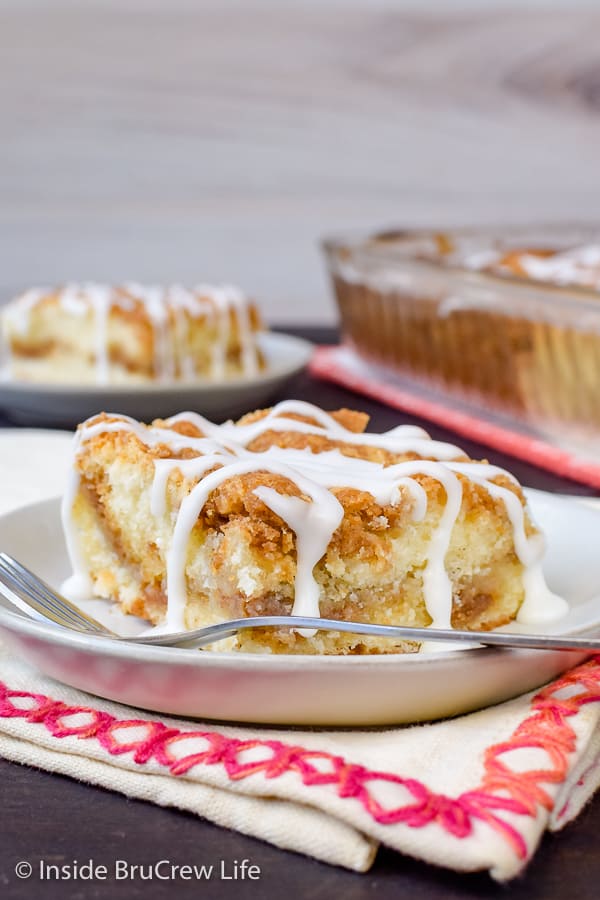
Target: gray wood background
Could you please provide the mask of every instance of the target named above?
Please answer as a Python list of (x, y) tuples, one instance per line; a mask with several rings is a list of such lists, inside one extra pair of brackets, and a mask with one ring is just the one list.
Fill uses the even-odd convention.
[(523, 222), (539, 220), (600, 220), (600, 3), (429, 2), (416, 4), (375, 0), (163, 0), (0, 0), (0, 299), (28, 285), (69, 279), (222, 280), (236, 281), (259, 298), (271, 322), (333, 322), (335, 315), (317, 246), (320, 234), (351, 228), (397, 224)]

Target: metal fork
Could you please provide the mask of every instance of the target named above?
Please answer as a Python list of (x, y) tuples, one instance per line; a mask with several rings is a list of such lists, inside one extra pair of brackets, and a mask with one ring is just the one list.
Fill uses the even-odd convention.
[(33, 610), (48, 620), (56, 624), (73, 630), (118, 637), (115, 633), (56, 592), (44, 581), (8, 554), (0, 551), (0, 593), (21, 611)]
[(0, 553), (0, 593), (23, 612), (23, 607), (34, 610), (57, 625), (93, 636), (109, 637), (115, 640), (155, 646), (160, 645), (201, 648), (246, 629), (263, 628), (292, 628), (344, 632), (417, 642), (464, 642), (512, 648), (571, 650), (588, 651), (600, 650), (600, 637), (558, 637), (551, 635), (469, 631), (456, 629), (441, 629), (392, 626), (299, 616), (265, 616), (237, 619), (198, 629), (174, 633), (154, 633), (136, 636), (124, 636), (118, 635), (80, 609), (54, 590), (36, 575), (6, 553)]

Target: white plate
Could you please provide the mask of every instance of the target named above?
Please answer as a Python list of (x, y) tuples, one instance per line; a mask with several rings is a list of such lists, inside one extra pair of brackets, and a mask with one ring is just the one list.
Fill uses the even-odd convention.
[(27, 504), (57, 496), (64, 490), (71, 465), (71, 447), (74, 435), (69, 431), (17, 428), (0, 428), (0, 509), (4, 513)]
[(295, 336), (271, 332), (258, 335), (258, 340), (267, 362), (266, 370), (251, 376), (238, 377), (219, 382), (203, 381), (109, 385), (77, 385), (43, 384), (21, 381), (0, 381), (0, 407), (15, 421), (34, 424), (74, 425), (101, 411), (122, 413), (146, 421), (175, 414), (184, 409), (195, 411), (219, 421), (261, 406), (283, 387), (290, 378), (306, 366), (312, 354), (313, 344)]
[[(31, 620), (0, 606), (0, 632), (24, 659), (47, 674), (74, 687), (127, 704), (180, 716), (287, 725), (361, 726), (404, 723), (455, 715), (504, 700), (539, 686), (586, 658), (584, 653), (482, 648), (429, 654), (350, 657), (274, 656), (127, 645), (102, 638), (94, 639)], [(598, 549), (600, 513), (572, 499), (529, 490), (528, 495), (534, 515), (548, 536), (547, 574), (551, 587), (570, 601), (571, 613), (554, 630), (560, 633), (594, 627), (600, 620), (600, 556)], [(0, 548), (15, 556), (56, 587), (69, 572), (59, 515), (59, 500), (53, 499), (14, 511), (0, 518)], [(94, 601), (93, 614), (110, 606)]]

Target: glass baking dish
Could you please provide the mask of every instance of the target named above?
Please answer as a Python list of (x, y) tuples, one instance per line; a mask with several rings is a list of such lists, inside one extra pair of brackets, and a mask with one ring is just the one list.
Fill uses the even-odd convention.
[[(498, 414), (516, 426), (525, 425), (564, 445), (566, 425), (569, 445), (596, 441), (600, 458), (600, 229), (576, 227), (539, 227), (518, 229), (431, 231), (390, 231), (370, 236), (326, 239), (324, 247), (340, 313), (343, 338), (360, 357), (450, 400), (454, 399), (481, 415)], [(552, 272), (553, 282), (544, 280), (544, 259), (556, 254), (585, 254), (594, 264), (585, 277), (597, 287), (555, 283), (574, 276), (571, 271)], [(483, 270), (495, 258), (516, 256), (520, 259), (534, 259), (534, 277), (508, 269)]]

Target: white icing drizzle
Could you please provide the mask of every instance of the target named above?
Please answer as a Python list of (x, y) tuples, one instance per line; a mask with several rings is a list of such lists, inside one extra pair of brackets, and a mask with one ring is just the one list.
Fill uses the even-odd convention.
[[(211, 294), (212, 308), (212, 315), (215, 320), (217, 332), (217, 337), (212, 346), (211, 368), (216, 378), (220, 379), (224, 378), (226, 367), (227, 346), (229, 333), (230, 321), (230, 314), (226, 296), (223, 292), (215, 291)], [(198, 286), (199, 291), (205, 291), (205, 286)]]
[(255, 456), (260, 456), (262, 460), (279, 462), (300, 470), (317, 483), (327, 488), (346, 487), (368, 491), (379, 505), (394, 505), (398, 503), (401, 496), (399, 489), (402, 485), (411, 492), (415, 510), (414, 515), (415, 521), (421, 521), (425, 517), (427, 506), (427, 494), (419, 483), (410, 478), (407, 469), (407, 462), (385, 467), (378, 463), (346, 456), (337, 449), (314, 454), (310, 451), (271, 446), (260, 454), (251, 454)]
[[(235, 455), (227, 452), (214, 442), (206, 441), (205, 455), (185, 460), (161, 459), (155, 461), (155, 474), (151, 491), (151, 512), (156, 517), (161, 517), (166, 513), (167, 499), (167, 485), (169, 477), (174, 470), (179, 470), (185, 479), (200, 478), (208, 471), (216, 466), (226, 466), (236, 459)], [(194, 449), (201, 449), (197, 445)]]
[(29, 327), (29, 318), (30, 312), (44, 297), (52, 292), (52, 288), (36, 288), (28, 291), (18, 297), (11, 303), (6, 306), (2, 311), (3, 319), (7, 324), (10, 324), (19, 335), (25, 335)]
[(533, 254), (525, 253), (520, 256), (520, 263), (527, 274), (533, 279), (563, 285), (578, 285), (586, 287), (600, 288), (600, 246), (594, 245), (582, 245), (571, 250), (557, 253), (544, 257)]
[(168, 290), (169, 302), (174, 314), (175, 331), (176, 341), (181, 350), (179, 358), (179, 364), (182, 377), (187, 380), (191, 380), (195, 375), (194, 361), (189, 340), (189, 332), (186, 319), (191, 318), (200, 313), (207, 315), (209, 314), (208, 304), (205, 303), (191, 291), (179, 285), (173, 285)]
[[(85, 316), (91, 307), (94, 313), (96, 380), (100, 384), (108, 383), (110, 376), (109, 330), (111, 309), (131, 310), (137, 301), (143, 304), (152, 328), (154, 351), (154, 372), (157, 379), (165, 381), (175, 378), (178, 362), (180, 378), (191, 379), (196, 376), (195, 360), (189, 342), (188, 318), (203, 317), (215, 322), (216, 337), (211, 346), (210, 378), (222, 381), (227, 375), (227, 352), (233, 325), (231, 312), (235, 311), (235, 326), (238, 334), (242, 374), (252, 376), (258, 370), (258, 357), (251, 320), (249, 301), (239, 289), (230, 285), (216, 286), (201, 284), (190, 290), (177, 284), (167, 287), (130, 282), (120, 287), (92, 283), (68, 284), (59, 289), (43, 288), (31, 290), (17, 298), (2, 311), (4, 321), (17, 334), (24, 335), (28, 332), (31, 312), (46, 297), (57, 296), (60, 307), (71, 314)], [(176, 345), (181, 349), (177, 360), (175, 351)]]
[[(600, 244), (580, 244), (569, 249), (556, 251), (548, 255), (539, 255), (526, 249), (521, 252), (514, 248), (518, 255), (518, 262), (527, 276), (534, 280), (564, 286), (572, 285), (600, 289)], [(477, 271), (488, 270), (513, 274), (513, 268), (504, 262), (508, 247), (489, 246), (470, 251), (468, 247), (451, 255), (446, 261), (456, 263)]]
[[(80, 476), (77, 468), (74, 464), (68, 473), (67, 481), (61, 505), (61, 518), (68, 553), (73, 573), (62, 585), (61, 589), (65, 595), (77, 602), (81, 602), (93, 596), (93, 585), (85, 561), (77, 530), (74, 524), (73, 509), (80, 487)], [(76, 432), (74, 436), (73, 445), (75, 460), (81, 443), (81, 432)]]
[(81, 292), (89, 299), (94, 311), (95, 319), (95, 345), (96, 367), (96, 379), (99, 384), (106, 384), (109, 380), (109, 363), (108, 320), (111, 303), (111, 290), (107, 286), (99, 285), (84, 285)]
[[(252, 423), (237, 425), (230, 421), (220, 425), (216, 425), (198, 414), (191, 412), (180, 413), (166, 420), (168, 425), (174, 425), (181, 421), (191, 422), (204, 432), (218, 439), (225, 437), (245, 447), (266, 431), (294, 431), (306, 434), (314, 434), (360, 446), (369, 446), (388, 450), (395, 453), (412, 452), (425, 457), (430, 456), (439, 460), (450, 460), (464, 457), (464, 451), (452, 444), (432, 440), (423, 429), (411, 426), (400, 426), (381, 434), (351, 432), (342, 426), (326, 412), (303, 401), (283, 401), (271, 409), (267, 416)], [(316, 420), (320, 424), (312, 425), (285, 417), (285, 413), (307, 416)]]
[(445, 567), (445, 558), (448, 551), (453, 529), (461, 509), (462, 499), (462, 486), (460, 481), (447, 466), (427, 461), (419, 461), (399, 464), (406, 475), (425, 474), (439, 481), (446, 491), (446, 503), (438, 524), (430, 540), (428, 559), (423, 575), (423, 591), (427, 610), (432, 619), (432, 627), (443, 628), (451, 628), (451, 620), (453, 596), (452, 584)]
[[(312, 573), (314, 567), (324, 553), (323, 538), (327, 537), (325, 548), (343, 517), (343, 507), (331, 492), (305, 477), (295, 469), (271, 461), (267, 471), (278, 474), (294, 482), (302, 493), (310, 497), (312, 502), (307, 503), (299, 498), (285, 496), (265, 487), (256, 488), (255, 493), (295, 531), (297, 563), (296, 586), (293, 614), (319, 615), (319, 590)], [(244, 460), (226, 465), (204, 477), (183, 500), (177, 516), (167, 560), (168, 626), (183, 629), (183, 616), (186, 600), (185, 567), (189, 536), (211, 492), (226, 480), (237, 475), (265, 470), (265, 463), (259, 453), (256, 460)]]
[(542, 561), (545, 550), (545, 542), (541, 533), (535, 533), (529, 537), (526, 535), (523, 508), (519, 499), (512, 491), (488, 480), (501, 474), (509, 474), (494, 466), (482, 466), (485, 472), (477, 471), (477, 464), (450, 463), (449, 467), (466, 475), (474, 482), (486, 488), (491, 496), (499, 499), (503, 502), (513, 529), (513, 540), (516, 555), (524, 567), (523, 577), (525, 592), (525, 598), (518, 612), (517, 621), (523, 624), (531, 624), (551, 622), (564, 616), (568, 611), (568, 605), (564, 599), (550, 591), (543, 576)]
[(174, 348), (168, 326), (169, 322), (168, 292), (156, 285), (146, 286), (135, 283), (128, 283), (124, 286), (126, 291), (137, 299), (142, 301), (150, 319), (152, 326), (154, 350), (154, 371), (158, 379), (163, 381), (173, 378), (175, 374), (175, 367)]
[[(545, 544), (539, 533), (528, 537), (525, 530), (525, 511), (516, 493), (492, 481), (499, 476), (513, 477), (498, 467), (456, 459), (465, 455), (455, 446), (432, 440), (423, 430), (404, 425), (382, 434), (350, 432), (325, 411), (301, 401), (283, 401), (258, 421), (239, 425), (229, 422), (219, 426), (194, 413), (181, 413), (167, 421), (168, 428), (147, 427), (124, 415), (108, 422), (84, 423), (77, 435), (76, 448), (99, 433), (128, 430), (146, 445), (164, 444), (174, 452), (189, 447), (201, 455), (188, 459), (156, 459), (150, 511), (159, 519), (167, 512), (168, 481), (172, 472), (178, 470), (184, 479), (197, 480), (173, 514), (174, 526), (166, 557), (168, 607), (167, 628), (183, 629), (187, 594), (186, 569), (190, 535), (211, 493), (228, 479), (252, 472), (270, 472), (293, 482), (304, 497), (282, 494), (268, 486), (258, 486), (253, 493), (295, 532), (297, 558), (293, 614), (319, 616), (319, 586), (313, 575), (343, 517), (344, 509), (330, 489), (347, 486), (369, 493), (379, 505), (396, 505), (404, 495), (410, 497), (413, 521), (423, 521), (427, 512), (427, 494), (415, 476), (423, 475), (439, 481), (446, 495), (443, 510), (430, 536), (426, 565), (423, 571), (423, 595), (433, 627), (450, 628), (454, 590), (444, 563), (462, 506), (462, 477), (484, 487), (493, 498), (503, 503), (512, 528), (515, 553), (523, 565), (524, 598), (518, 620), (530, 624), (550, 621), (565, 614), (566, 602), (552, 594), (546, 586), (540, 566)], [(247, 450), (247, 446), (264, 432), (285, 430), (324, 436), (330, 440), (385, 449), (395, 453), (415, 452), (425, 458), (385, 465), (360, 458), (346, 456), (338, 449), (320, 451), (272, 446), (262, 452)], [(63, 503), (63, 522), (77, 585), (89, 587), (71, 510), (78, 490), (78, 478), (74, 473)], [(179, 434), (172, 427), (183, 420), (198, 426), (204, 436), (194, 438)], [(293, 414), (311, 417), (315, 426), (288, 417)]]

